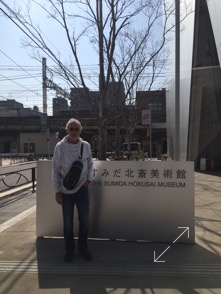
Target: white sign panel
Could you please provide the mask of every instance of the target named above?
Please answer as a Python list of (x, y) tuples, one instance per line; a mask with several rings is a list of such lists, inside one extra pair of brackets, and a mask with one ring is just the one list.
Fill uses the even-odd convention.
[(142, 110), (142, 125), (150, 125), (151, 123), (151, 110)]
[[(133, 240), (143, 240), (157, 242), (173, 242), (179, 234), (179, 227), (189, 227), (189, 239), (185, 234), (176, 242), (189, 243), (195, 243), (194, 218), (194, 181), (193, 162), (155, 161), (94, 161), (94, 175), (90, 190), (90, 238), (103, 238)], [(61, 207), (55, 203), (52, 187), (50, 185), (51, 161), (38, 161), (37, 221), (37, 236), (62, 236), (62, 220)], [(77, 213), (75, 213), (75, 232), (78, 227)], [(50, 215), (48, 213), (50, 206)]]

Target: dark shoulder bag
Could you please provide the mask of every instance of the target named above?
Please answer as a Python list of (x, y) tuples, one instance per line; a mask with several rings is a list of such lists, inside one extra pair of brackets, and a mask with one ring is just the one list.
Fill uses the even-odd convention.
[[(63, 185), (66, 189), (71, 190), (73, 190), (78, 182), (80, 178), (83, 167), (82, 161), (78, 160), (74, 162), (73, 163), (69, 171), (63, 180)], [(81, 145), (81, 151), (79, 157), (80, 160), (82, 158), (83, 150), (83, 142)]]

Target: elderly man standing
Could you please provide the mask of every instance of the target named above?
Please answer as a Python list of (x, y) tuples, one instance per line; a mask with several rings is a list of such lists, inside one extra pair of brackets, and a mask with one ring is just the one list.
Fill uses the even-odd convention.
[[(92, 256), (88, 249), (87, 241), (88, 237), (89, 221), (89, 202), (88, 187), (91, 183), (93, 170), (93, 164), (91, 147), (89, 143), (81, 139), (80, 135), (82, 128), (81, 123), (72, 117), (66, 124), (66, 130), (67, 134), (55, 147), (52, 162), (52, 180), (55, 192), (55, 197), (57, 204), (62, 205), (63, 219), (63, 229), (65, 244), (65, 250), (66, 250), (64, 258), (65, 262), (69, 262), (72, 261), (75, 248), (73, 224), (74, 216), (74, 208), (76, 204), (78, 214), (79, 226), (79, 230), (78, 243), (77, 247), (80, 254), (87, 260), (91, 260)], [(77, 160), (81, 161), (83, 165), (79, 180), (74, 188), (71, 191), (64, 187), (63, 181), (70, 169), (72, 164), (72, 163)]]

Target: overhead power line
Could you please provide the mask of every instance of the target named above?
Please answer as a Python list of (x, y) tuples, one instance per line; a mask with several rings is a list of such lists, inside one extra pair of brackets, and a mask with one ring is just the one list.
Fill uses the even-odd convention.
[(37, 78), (32, 75), (25, 69), (18, 64), (10, 57), (4, 52), (0, 49), (0, 52), (4, 55), (15, 64), (17, 65), (15, 66), (18, 66), (22, 71), (26, 72), (29, 76), (33, 78), (37, 81), (40, 82)]
[[(36, 75), (31, 77), (32, 76), (10, 76), (4, 77), (2, 80), (0, 77), (0, 82), (3, 81), (12, 80), (16, 80), (20, 79), (24, 80), (25, 79), (26, 80), (31, 78), (38, 77), (41, 75), (40, 74)], [(2, 76), (1, 73), (0, 76)]]

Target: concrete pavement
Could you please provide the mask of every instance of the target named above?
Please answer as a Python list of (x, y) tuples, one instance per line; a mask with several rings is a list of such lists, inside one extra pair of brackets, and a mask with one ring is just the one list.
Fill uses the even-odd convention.
[[(176, 294), (180, 293), (187, 294), (216, 294), (221, 293), (221, 178), (217, 172), (212, 175), (201, 173), (195, 173), (195, 214), (196, 244), (192, 245), (182, 244), (150, 243), (107, 240), (89, 240), (89, 249), (93, 254), (93, 260), (88, 262), (77, 255), (72, 263), (68, 264), (63, 262), (63, 238), (48, 238), (36, 239), (36, 217), (34, 204), (31, 208), (0, 225), (0, 294), (50, 293), (70, 294), (132, 294), (163, 294), (167, 293)], [(159, 255), (165, 251), (159, 260), (163, 262), (154, 262), (154, 251)]]

